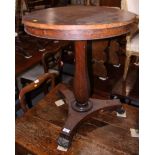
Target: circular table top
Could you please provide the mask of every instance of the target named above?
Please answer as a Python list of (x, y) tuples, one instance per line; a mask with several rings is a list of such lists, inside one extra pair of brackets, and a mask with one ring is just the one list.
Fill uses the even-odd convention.
[(62, 7), (52, 8), (36, 11), (29, 14), (23, 17), (23, 22), (25, 26), (25, 31), (30, 34), (39, 37), (62, 40), (87, 40), (107, 38), (109, 37), (116, 36), (127, 33), (129, 32), (132, 24), (135, 19), (135, 14), (121, 10), (120, 9), (101, 6), (69, 6), (65, 7)]

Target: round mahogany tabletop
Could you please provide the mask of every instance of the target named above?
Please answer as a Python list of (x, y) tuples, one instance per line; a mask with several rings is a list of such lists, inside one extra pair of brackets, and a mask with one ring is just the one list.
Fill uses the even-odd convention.
[(107, 38), (124, 34), (129, 32), (132, 24), (135, 19), (135, 14), (121, 10), (120, 9), (101, 6), (69, 6), (65, 7), (62, 7), (52, 8), (36, 11), (33, 12), (28, 14), (23, 17), (23, 22), (25, 26), (25, 31), (29, 34), (39, 37), (51, 39), (66, 40), (89, 40)]

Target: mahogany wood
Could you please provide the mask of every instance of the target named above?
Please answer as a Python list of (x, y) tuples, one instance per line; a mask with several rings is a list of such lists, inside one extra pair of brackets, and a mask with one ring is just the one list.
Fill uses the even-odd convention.
[[(88, 74), (87, 65), (87, 42), (85, 41), (79, 41), (75, 42), (75, 56), (76, 60), (75, 58), (76, 63), (74, 64), (76, 64), (75, 73), (74, 88), (77, 88), (74, 91), (75, 96), (77, 101), (78, 102), (82, 104), (86, 103), (88, 101), (90, 94), (90, 86)], [(80, 71), (82, 72), (79, 72)]]
[[(122, 105), (117, 101), (113, 101), (115, 100), (109, 102), (102, 100), (89, 99), (89, 80), (87, 71), (86, 67), (87, 63), (87, 55), (85, 47), (87, 45), (85, 40), (89, 40), (106, 38), (121, 35), (130, 32), (130, 29), (135, 19), (135, 15), (131, 13), (123, 11), (118, 9), (106, 7), (101, 7), (69, 6), (71, 7), (66, 7), (52, 8), (34, 12), (28, 15), (23, 18), (23, 22), (25, 26), (25, 31), (30, 34), (39, 37), (47, 38), (51, 39), (68, 40), (79, 40), (75, 43), (76, 55), (76, 66), (74, 88), (74, 95), (73, 92), (60, 90), (60, 91), (65, 97), (68, 101), (68, 106), (70, 110), (68, 116), (66, 123), (58, 139), (58, 144), (64, 147), (68, 147), (70, 146), (73, 134), (73, 129), (75, 129), (80, 122), (91, 114), (101, 109), (106, 110), (112, 107), (116, 109)], [(75, 98), (75, 101), (72, 100)], [(71, 120), (74, 118), (74, 121)]]
[(97, 7), (93, 6), (69, 6), (67, 7), (51, 8), (42, 10), (40, 11), (36, 11), (28, 15), (27, 15), (23, 18), (23, 22), (25, 26), (25, 31), (30, 34), (35, 36), (52, 39), (67, 40), (88, 40), (106, 38), (121, 35), (126, 33), (130, 31), (131, 25), (135, 19), (135, 15), (134, 14), (117, 9), (108, 7), (100, 6)]
[[(78, 125), (84, 120), (89, 117), (93, 114), (97, 112), (102, 109), (103, 111), (110, 110), (116, 110), (116, 109), (121, 107), (119, 100), (103, 100), (91, 98), (89, 98), (84, 106), (79, 104), (77, 105), (76, 99), (72, 91), (67, 89), (67, 87), (63, 86), (60, 91), (64, 96), (68, 105), (68, 116), (65, 122), (65, 124), (61, 131), (60, 136), (58, 139), (58, 144), (63, 147), (68, 148), (71, 144), (73, 136)], [(68, 132), (64, 131), (67, 130), (68, 130)], [(78, 113), (81, 112), (83, 113)]]
[[(68, 108), (66, 103), (58, 108), (54, 102), (62, 98), (55, 94), (58, 94), (58, 90), (63, 86), (60, 84), (53, 89), (37, 104), (21, 117), (16, 119), (16, 129), (15, 135), (16, 149), (16, 153), (18, 152), (20, 153), (16, 155), (38, 154), (37, 155), (89, 155), (118, 155), (122, 154), (127, 155), (127, 154), (134, 155), (138, 155), (138, 138), (134, 138), (130, 136), (130, 128), (138, 128), (138, 108), (133, 107), (128, 105), (124, 105), (125, 110), (126, 108), (127, 118), (122, 118), (116, 117), (116, 113), (107, 111), (108, 112), (100, 111), (92, 116), (92, 117), (81, 123), (80, 127), (77, 128), (77, 134), (73, 137), (73, 141), (72, 145), (67, 152), (64, 152), (57, 150), (57, 145), (56, 141), (62, 128), (64, 123), (67, 118)], [(94, 95), (95, 98), (102, 99), (106, 99), (99, 95)]]

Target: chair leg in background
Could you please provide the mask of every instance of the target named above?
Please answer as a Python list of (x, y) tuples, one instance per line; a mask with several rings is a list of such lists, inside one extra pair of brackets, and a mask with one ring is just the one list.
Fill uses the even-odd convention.
[(123, 76), (123, 80), (126, 80), (127, 75), (130, 62), (130, 56), (127, 56), (125, 62), (124, 72)]

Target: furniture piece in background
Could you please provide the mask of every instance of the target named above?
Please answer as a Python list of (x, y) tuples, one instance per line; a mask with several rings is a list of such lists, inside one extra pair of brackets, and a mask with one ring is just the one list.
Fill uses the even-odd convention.
[(24, 47), (22, 45), (24, 41), (24, 43), (27, 42), (36, 42), (35, 45), (38, 51), (42, 52), (45, 51), (46, 47), (48, 43), (48, 40), (46, 39), (37, 39), (36, 37), (30, 36), (24, 33), (24, 28), (22, 22), (21, 23), (23, 15), (27, 14), (27, 13), (41, 9), (52, 7), (54, 4), (53, 5), (53, 0), (16, 0), (16, 6), (15, 21), (15, 25), (16, 37), (15, 41), (16, 47), (16, 53), (19, 55), (23, 56), (23, 57), (28, 59), (32, 57), (32, 56), (28, 50)]
[[(31, 58), (27, 59), (26, 59), (22, 56), (16, 53), (15, 66), (15, 73), (17, 81), (16, 80), (16, 85), (19, 89), (19, 91), (22, 87), (21, 82), (21, 77), (23, 77), (22, 81), (23, 85), (24, 86), (29, 83), (36, 79), (37, 77), (38, 76), (44, 73), (44, 69), (42, 65), (41, 66), (42, 57), (43, 53), (48, 52), (52, 52), (50, 51), (55, 50), (60, 47), (62, 50), (68, 47), (69, 46), (69, 42), (67, 41), (50, 41), (50, 45), (46, 46), (46, 50), (43, 52), (36, 52), (36, 48), (35, 43), (37, 42), (28, 42), (28, 43), (23, 42), (23, 44), (24, 48), (26, 43), (26, 45), (28, 44), (27, 50), (29, 51), (32, 56)], [(26, 98), (27, 102), (29, 103), (29, 107), (33, 107), (31, 106), (36, 102), (36, 98), (39, 98), (46, 89), (46, 86), (45, 89), (43, 88), (39, 90), (38, 89), (36, 93), (35, 91), (32, 93), (27, 93)], [(16, 102), (16, 111), (19, 117), (20, 114), (18, 102)], [(57, 82), (60, 79), (58, 75), (57, 80), (58, 78)], [(18, 100), (19, 99), (15, 100), (18, 101)], [(28, 38), (31, 39), (33, 38)]]
[[(111, 38), (109, 38), (109, 42), (108, 57), (108, 64), (112, 64), (113, 66), (117, 68), (118, 66), (118, 69), (121, 65), (119, 57), (122, 54), (124, 54), (125, 47), (126, 41), (126, 35), (122, 35), (124, 36), (119, 36)], [(100, 0), (100, 5), (103, 6), (114, 7), (120, 9), (121, 9), (121, 0)]]
[[(48, 44), (45, 51), (41, 52), (37, 52), (35, 47), (35, 43), (37, 42), (28, 42), (29, 47), (28, 45), (27, 49), (30, 53), (33, 56), (29, 59), (26, 59), (18, 54), (16, 53), (15, 52), (16, 56), (14, 57), (16, 57), (15, 62), (15, 71), (16, 77), (18, 77), (25, 72), (31, 69), (35, 66), (39, 64), (40, 63), (41, 63), (43, 53), (52, 51), (53, 50), (59, 47), (60, 46), (62, 50), (63, 50), (67, 49), (70, 43), (69, 41), (61, 41), (53, 40), (49, 42), (51, 43), (49, 44)], [(23, 42), (24, 47), (25, 46), (25, 42)]]
[(73, 5), (77, 4), (84, 5), (90, 6), (88, 5), (104, 6), (115, 7), (119, 7), (120, 9), (121, 5), (121, 0), (71, 0), (71, 4), (75, 4)]
[(19, 90), (17, 78), (15, 76), (15, 118), (17, 115), (16, 111), (17, 112), (19, 110), (20, 110), (19, 98), (19, 94), (20, 90)]
[(131, 58), (131, 56), (134, 56), (139, 57), (139, 39), (138, 24), (139, 16), (138, 18), (139, 14), (139, 0), (122, 0), (121, 7), (122, 10), (126, 10), (134, 13), (137, 15), (137, 20), (134, 24), (134, 26), (132, 30), (128, 36), (127, 36), (126, 53), (125, 67), (124, 70), (123, 79), (126, 80), (129, 67)]
[(37, 9), (50, 8), (51, 7), (64, 6), (68, 5), (70, 2), (70, 0), (24, 0), (27, 8), (28, 8), (28, 12), (30, 12)]
[(16, 71), (18, 71), (19, 72), (22, 68), (24, 71), (22, 72), (25, 72), (20, 75), (21, 81), (21, 82), (25, 87), (26, 83), (28, 83), (36, 79), (36, 77), (40, 75), (49, 71), (55, 72), (59, 72), (61, 69), (61, 63), (62, 65), (61, 59), (61, 55), (62, 51), (68, 47), (70, 43), (69, 41), (63, 41), (53, 40), (51, 41), (50, 39), (50, 46), (46, 48), (45, 52), (37, 54), (38, 53), (35, 53), (34, 58), (31, 58), (32, 62), (30, 60), (24, 63), (28, 64), (28, 66), (25, 66), (25, 71), (24, 69), (24, 65), (20, 70), (20, 68), (22, 64), (17, 64)]
[[(91, 43), (93, 43), (92, 55), (93, 67), (93, 71), (94, 75), (98, 77), (101, 80), (107, 80), (109, 75), (107, 73), (107, 69), (104, 63), (111, 64), (115, 67), (119, 67), (120, 65), (119, 55), (118, 53), (120, 50), (120, 45), (118, 42), (122, 39), (120, 39), (121, 37), (116, 36), (118, 37), (109, 38), (106, 40), (95, 40)], [(103, 4), (101, 0), (86, 0), (85, 3), (86, 1), (85, 5), (90, 6), (98, 6), (102, 5), (106, 6), (115, 7), (119, 9), (121, 5), (119, 4), (120, 0), (118, 1), (111, 1), (107, 3), (107, 1), (104, 3)]]
[(85, 0), (71, 0), (71, 4), (74, 5), (84, 5), (85, 4)]
[(54, 3), (54, 0), (24, 0), (27, 12), (28, 11), (29, 12), (34, 11), (38, 9), (41, 9), (53, 7)]
[(130, 64), (131, 57), (134, 56), (139, 57), (139, 34), (136, 34), (132, 39), (130, 35), (130, 38), (128, 38), (126, 48), (126, 57), (124, 70), (123, 79), (126, 80), (128, 71)]
[[(19, 91), (21, 87), (20, 84), (21, 86), (20, 80), (20, 76), (25, 72), (32, 68), (40, 63), (42, 55), (42, 53), (40, 52), (38, 53), (34, 51), (32, 49), (28, 51), (32, 52), (30, 53), (32, 56), (31, 58), (27, 59), (26, 59), (22, 56), (16, 53), (14, 54), (16, 54), (15, 57), (15, 67), (16, 83), (16, 87), (18, 87)], [(16, 112), (20, 109), (19, 106), (19, 102), (16, 102)], [(32, 107), (31, 101), (30, 104)]]
[[(125, 53), (126, 55), (124, 70), (125, 71), (121, 74), (123, 75), (116, 83), (111, 92), (112, 99), (113, 98), (119, 98), (123, 104), (124, 103), (130, 104), (137, 107), (139, 106), (139, 74), (137, 74), (139, 70), (139, 69), (137, 66), (133, 65), (132, 66), (130, 62), (133, 55), (135, 57), (138, 59), (139, 57), (139, 32), (138, 28), (139, 16), (138, 18), (139, 12), (139, 0), (122, 0), (121, 3), (121, 9), (124, 10), (135, 13), (136, 18), (134, 23), (130, 32), (126, 37), (127, 42), (126, 43)], [(137, 96), (134, 95), (135, 91), (137, 94)], [(131, 69), (129, 71), (129, 65)]]
[(48, 72), (57, 74), (59, 78), (58, 77), (57, 83), (62, 82), (62, 73), (63, 63), (61, 57), (62, 57), (61, 54), (62, 56), (62, 51), (61, 46), (60, 48), (55, 50), (51, 52), (45, 52), (42, 57), (42, 63), (44, 70), (45, 73), (49, 73)]
[(64, 6), (68, 5), (70, 2), (70, 0), (59, 0), (60, 5), (59, 3), (59, 5)]
[(16, 53), (22, 56), (27, 59), (31, 58), (32, 56), (27, 50), (22, 47), (22, 42), (21, 37), (22, 31), (22, 27), (21, 25), (23, 24), (21, 24), (23, 12), (22, 5), (23, 5), (23, 1), (21, 0), (16, 0), (15, 3), (15, 45)]
[[(30, 12), (31, 9), (28, 5), (26, 9), (26, 6), (24, 8), (25, 1), (23, 0), (16, 0), (15, 19), (15, 29), (16, 33), (15, 39), (16, 49), (16, 68), (15, 73), (16, 71), (16, 76), (18, 79), (18, 76), (24, 72), (33, 68), (34, 70), (37, 69), (36, 71), (38, 74), (33, 77), (35, 78), (31, 79), (29, 79), (29, 83), (30, 82), (35, 79), (39, 75), (44, 73), (43, 67), (40, 65), (38, 65), (41, 59), (42, 53), (37, 53), (35, 52), (39, 49), (43, 49), (40, 45), (47, 45), (47, 43), (44, 44), (44, 40), (43, 39), (40, 43), (39, 40), (35, 41), (34, 42), (34, 37), (30, 37), (30, 36), (24, 34), (23, 29), (22, 23), (21, 22), (23, 14), (27, 11), (26, 10), (27, 8)], [(16, 111), (20, 110), (19, 109), (19, 103), (17, 98), (19, 90), (19, 81), (18, 83), (16, 79), (15, 85), (16, 84), (16, 92), (15, 96), (16, 102)], [(31, 97), (27, 97), (27, 100), (29, 104), (29, 107), (32, 107), (31, 101)], [(35, 49), (33, 46), (35, 45), (36, 47), (36, 43), (38, 48), (38, 49)], [(35, 1), (28, 0), (30, 1), (26, 0), (27, 3), (31, 1), (32, 3)], [(23, 79), (24, 83), (23, 81), (24, 85), (25, 85), (26, 78), (25, 80)], [(29, 78), (31, 74), (31, 78), (32, 78), (32, 74), (31, 73), (29, 74)], [(30, 44), (31, 48), (27, 47), (27, 45), (29, 46)], [(33, 67), (36, 65), (37, 65), (37, 67)], [(36, 3), (34, 6), (37, 5)], [(32, 51), (33, 48), (33, 52)], [(34, 71), (33, 74), (34, 75)], [(28, 82), (28, 78), (27, 81)]]
[(109, 39), (109, 43), (108, 56), (108, 63), (113, 65), (113, 67), (118, 67), (118, 69), (121, 65), (120, 63), (120, 59), (119, 56), (120, 58), (120, 53), (118, 52), (121, 52), (122, 45), (119, 43), (123, 40), (120, 40), (123, 38), (119, 37), (115, 37), (111, 39)]
[[(69, 114), (64, 126), (61, 131), (58, 140), (58, 145), (68, 148), (71, 144), (75, 129), (79, 123), (87, 117), (96, 112), (102, 109), (105, 110), (115, 110), (121, 107), (121, 103), (117, 100), (102, 100), (90, 98), (90, 86), (88, 73), (87, 66), (87, 40), (101, 39), (105, 38), (109, 38), (114, 36), (121, 35), (128, 33), (135, 19), (135, 15), (129, 12), (121, 11), (118, 9), (106, 7), (98, 7), (76, 6), (67, 6), (69, 7), (53, 8), (47, 9), (34, 12), (27, 15), (23, 18), (23, 22), (25, 27), (26, 32), (33, 35), (50, 39), (67, 40), (75, 40), (75, 66), (74, 87), (73, 92), (66, 87), (65, 87), (59, 91), (64, 95), (67, 102), (69, 110)], [(53, 12), (55, 16), (53, 18)], [(90, 23), (91, 20), (93, 24)], [(90, 42), (88, 40), (88, 45)], [(124, 17), (122, 20), (122, 16)], [(33, 21), (35, 18), (35, 22)]]
[(86, 4), (89, 5), (100, 6), (100, 0), (86, 0)]
[[(47, 71), (49, 68), (50, 66), (52, 70), (49, 71), (55, 72), (59, 72), (53, 69), (58, 65), (59, 67), (59, 62), (61, 58), (60, 59), (61, 55), (60, 53), (61, 51), (61, 47), (58, 45), (56, 48), (48, 52), (44, 52), (42, 58), (42, 63), (44, 64), (38, 64), (24, 73), (20, 76), (21, 80), (21, 84), (24, 86), (28, 83), (33, 81), (37, 78), (36, 77), (44, 73), (47, 73)], [(50, 60), (52, 61), (47, 61), (47, 55), (50, 56)], [(50, 63), (51, 65), (48, 64)], [(59, 57), (56, 57), (57, 56)]]
[(55, 78), (57, 75), (53, 73), (47, 73), (43, 74), (39, 76), (32, 82), (21, 89), (19, 95), (19, 102), (22, 109), (24, 113), (28, 111), (29, 107), (27, 101), (25, 99), (26, 94), (31, 92), (37, 89), (42, 85), (43, 85), (43, 84), (47, 86), (45, 87), (49, 86), (47, 84), (51, 83), (51, 88), (53, 89), (55, 85)]
[(120, 9), (121, 5), (121, 0), (100, 0), (100, 5), (103, 6), (115, 7), (119, 7)]
[(100, 4), (100, 0), (71, 0), (71, 4), (78, 5), (88, 5), (86, 6), (92, 5), (99, 6)]
[(15, 57), (15, 71), (16, 77), (19, 77), (25, 72), (37, 65), (41, 62), (42, 54), (46, 51), (42, 52), (36, 52), (34, 45), (33, 47), (34, 42), (33, 44), (28, 43), (32, 46), (28, 48), (28, 50), (32, 56), (31, 58), (27, 59), (26, 59), (22, 56), (16, 53), (14, 54), (16, 54)]
[[(34, 11), (44, 9), (49, 8), (54, 6), (54, 1), (52, 0), (21, 0), (23, 1), (22, 8), (23, 15), (27, 14)], [(33, 38), (33, 41), (37, 42), (35, 43), (38, 51), (42, 52), (46, 50), (46, 45), (49, 43), (48, 40), (44, 39), (39, 39), (33, 36), (29, 36)], [(45, 44), (42, 42), (46, 41), (46, 43)]]
[(108, 75), (107, 74), (107, 70), (105, 66), (105, 61), (106, 63), (107, 59), (106, 51), (109, 46), (108, 47), (109, 40), (104, 39), (102, 40), (93, 40), (92, 43), (92, 59), (93, 75), (95, 76), (102, 80), (106, 80)]
[[(92, 56), (93, 68), (93, 72), (95, 76), (102, 80), (107, 80), (110, 75), (108, 75), (107, 66), (104, 65), (108, 64), (112, 64), (115, 67), (120, 67), (120, 60), (119, 58), (120, 54), (124, 53), (124, 44), (126, 44), (122, 41), (125, 40), (125, 35), (124, 37), (120, 36), (122, 37), (116, 36), (118, 37), (108, 38), (108, 46), (107, 44), (107, 40), (98, 40), (92, 41), (93, 45)], [(73, 5), (74, 4), (90, 6), (99, 6), (99, 5), (112, 7), (121, 8), (121, 0), (110, 0), (106, 1), (98, 0), (73, 0), (75, 1), (71, 1)], [(96, 46), (100, 46), (100, 50), (98, 47)]]
[[(44, 52), (42, 56), (42, 60), (41, 62), (22, 74), (20, 76), (20, 81), (22, 85), (22, 87), (26, 87), (25, 86), (33, 81), (39, 76), (44, 73), (50, 72), (51, 73), (57, 73), (55, 74), (59, 75), (57, 79), (58, 79), (57, 82), (60, 82), (61, 78), (61, 51), (62, 53), (61, 44), (63, 47), (63, 43), (58, 41), (57, 40), (56, 44), (53, 43), (55, 46), (52, 47), (54, 48), (49, 51), (45, 52)], [(46, 92), (49, 90), (45, 87), (44, 87), (35, 92), (34, 90), (33, 93), (27, 93), (26, 95), (26, 99), (28, 103), (29, 108), (33, 107), (32, 106), (32, 99), (37, 95), (41, 93), (42, 91)], [(50, 43), (52, 44), (52, 42)]]

